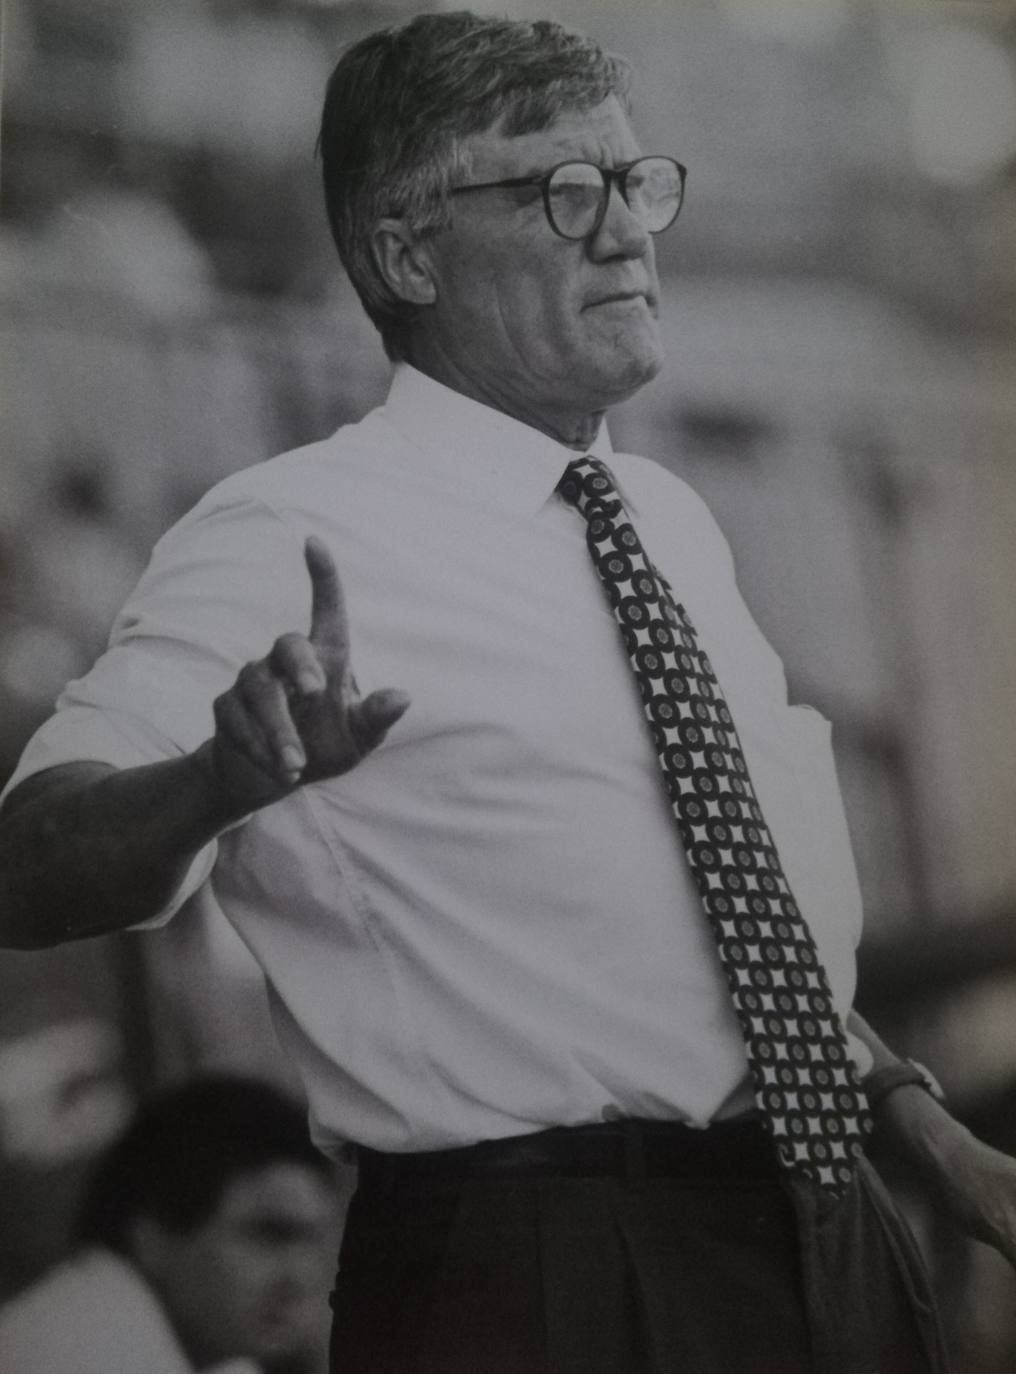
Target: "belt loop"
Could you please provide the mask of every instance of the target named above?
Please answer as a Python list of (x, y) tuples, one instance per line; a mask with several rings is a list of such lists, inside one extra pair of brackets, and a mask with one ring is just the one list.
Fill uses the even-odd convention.
[(627, 1120), (622, 1123), (622, 1132), (625, 1178), (628, 1188), (634, 1191), (640, 1191), (646, 1186), (646, 1166), (644, 1142), (644, 1133), (639, 1122), (632, 1120)]

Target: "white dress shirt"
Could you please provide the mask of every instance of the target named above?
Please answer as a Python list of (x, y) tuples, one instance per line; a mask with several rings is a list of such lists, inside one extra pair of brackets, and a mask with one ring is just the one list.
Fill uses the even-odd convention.
[[(282, 633), (308, 630), (311, 594), (301, 549), (312, 532), (327, 540), (341, 573), (350, 617), (353, 667), (361, 690), (401, 686), (413, 702), (380, 749), (345, 777), (305, 787), (230, 830), (198, 857), (173, 909), (205, 881), (266, 972), (278, 1034), (304, 1076), (315, 1138), (328, 1150), (346, 1138), (386, 1150), (428, 1149), (623, 1114), (705, 1123), (751, 1107), (743, 1045), (709, 929), (681, 847), (625, 647), (586, 547), (584, 519), (554, 489), (574, 451), (401, 365), (384, 406), (325, 440), (234, 475), (215, 488), (157, 545), (149, 568), (115, 625), (109, 652), (62, 696), (57, 713), (30, 743), (14, 781), (57, 762), (90, 758), (125, 767), (192, 750), (213, 732), (212, 701)], [(741, 601), (727, 544), (699, 497), (657, 464), (612, 450), (604, 428), (592, 451), (609, 463), (644, 544), (693, 620), (732, 710), (763, 811), (845, 1017), (853, 997), (860, 899), (825, 720), (809, 707), (788, 706), (783, 668)], [(862, 1072), (869, 1052), (851, 1042)]]
[[(131, 1264), (109, 1251), (91, 1248), (55, 1267), (35, 1284), (0, 1308), (0, 1367), (4, 1374), (193, 1374), (194, 1367), (179, 1343), (160, 1300)], [(203, 1374), (257, 1374), (262, 1366), (243, 1357), (203, 1367)]]

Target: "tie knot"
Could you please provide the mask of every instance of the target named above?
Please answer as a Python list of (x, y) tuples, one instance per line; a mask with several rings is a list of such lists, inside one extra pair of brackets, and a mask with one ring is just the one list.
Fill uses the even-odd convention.
[(570, 461), (556, 488), (565, 500), (574, 505), (585, 515), (593, 503), (608, 514), (621, 509), (622, 504), (609, 469), (602, 461), (589, 454)]

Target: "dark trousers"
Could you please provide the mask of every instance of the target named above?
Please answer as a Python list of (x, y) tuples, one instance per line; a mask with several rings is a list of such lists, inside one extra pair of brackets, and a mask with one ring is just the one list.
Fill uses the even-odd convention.
[(921, 1257), (906, 1226), (866, 1161), (850, 1191), (838, 1200), (782, 1180), (759, 1127), (741, 1124), (702, 1131), (628, 1123), (554, 1132), (484, 1146), (402, 1159), (364, 1153), (360, 1181), (347, 1221), (333, 1302), (332, 1371), (338, 1374), (943, 1374), (946, 1369), (935, 1310)]

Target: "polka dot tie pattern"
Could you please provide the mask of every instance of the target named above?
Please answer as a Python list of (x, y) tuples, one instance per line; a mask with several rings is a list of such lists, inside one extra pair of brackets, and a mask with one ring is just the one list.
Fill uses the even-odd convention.
[(756, 1100), (784, 1168), (835, 1194), (849, 1186), (872, 1121), (814, 941), (792, 895), (756, 797), (730, 711), (686, 611), (674, 600), (671, 588), (646, 555), (605, 465), (589, 455), (570, 462), (557, 490), (586, 517), (588, 547), (607, 592), (631, 660), (677, 826), (695, 880), (716, 937), (720, 958), (744, 1038)]

